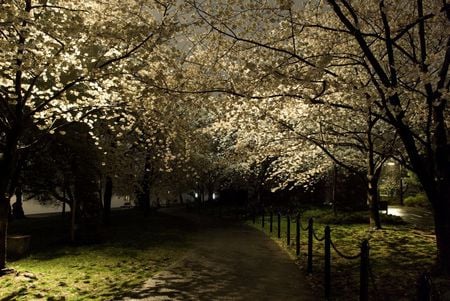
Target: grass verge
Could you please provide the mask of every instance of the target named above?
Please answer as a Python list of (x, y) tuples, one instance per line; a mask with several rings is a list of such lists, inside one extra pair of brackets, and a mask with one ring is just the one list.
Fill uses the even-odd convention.
[(103, 230), (103, 241), (97, 244), (70, 246), (67, 242), (67, 221), (63, 221), (60, 216), (55, 216), (43, 218), (31, 218), (21, 221), (16, 221), (11, 224), (10, 233), (32, 234), (32, 251), (30, 256), (24, 259), (8, 263), (9, 267), (14, 269), (18, 272), (0, 277), (0, 300), (109, 300), (126, 296), (133, 296), (133, 290), (141, 286), (147, 278), (151, 277), (154, 273), (172, 264), (183, 255), (189, 246), (187, 235), (192, 229), (180, 219), (159, 213), (146, 216), (132, 210), (113, 211), (110, 226)]

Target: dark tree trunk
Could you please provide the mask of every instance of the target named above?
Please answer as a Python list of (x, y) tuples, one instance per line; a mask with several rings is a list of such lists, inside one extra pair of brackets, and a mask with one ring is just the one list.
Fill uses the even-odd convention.
[(446, 195), (443, 194), (438, 197), (442, 197), (437, 205), (433, 206), (434, 208), (434, 218), (435, 224), (436, 240), (438, 251), (438, 264), (442, 271), (449, 275), (450, 275), (450, 211), (448, 203), (450, 196), (448, 190)]
[(437, 156), (436, 155), (434, 165), (435, 177), (419, 177), (433, 209), (435, 226), (436, 240), (438, 251), (438, 266), (442, 271), (450, 276), (450, 165), (447, 159)]
[(0, 195), (0, 272), (4, 269), (6, 268), (6, 250), (7, 234), (9, 215), (10, 207), (9, 202), (9, 198), (8, 198), (4, 195)]
[(377, 229), (382, 229), (379, 211), (378, 183), (379, 177), (375, 175), (368, 175), (367, 184), (368, 185), (367, 190), (367, 200), (369, 208), (370, 224), (372, 228)]
[(70, 235), (70, 239), (73, 244), (76, 240), (76, 223), (77, 219), (76, 217), (78, 213), (77, 211), (77, 207), (78, 205), (75, 199), (73, 199), (73, 201), (70, 210), (71, 208), (71, 218)]
[(151, 167), (150, 154), (148, 153), (145, 158), (144, 173), (141, 185), (141, 190), (138, 195), (138, 206), (141, 210), (145, 212), (149, 212), (150, 210), (150, 186), (151, 172)]
[(208, 200), (209, 202), (213, 201), (213, 190), (209, 188), (208, 189)]
[(103, 220), (105, 224), (109, 224), (110, 220), (111, 205), (112, 199), (112, 193), (113, 187), (112, 178), (109, 176), (107, 176), (106, 179), (104, 195), (103, 202)]
[(337, 168), (336, 164), (333, 164), (332, 179), (332, 204), (334, 215), (337, 216), (337, 209), (338, 207), (336, 195), (337, 181)]
[(369, 208), (370, 224), (373, 229), (381, 229), (381, 223), (379, 211), (378, 184), (381, 172), (382, 164), (377, 163), (375, 156), (375, 152), (374, 139), (372, 133), (372, 131), (378, 120), (378, 119), (372, 117), (372, 109), (369, 105), (368, 113), (366, 139), (367, 137), (367, 153), (368, 157), (367, 184), (367, 201)]
[[(10, 202), (9, 193), (12, 180), (17, 164), (17, 148), (20, 130), (20, 126), (16, 124), (16, 127), (11, 130), (7, 135), (6, 142), (2, 159), (0, 159), (0, 270), (5, 269), (6, 267), (6, 247), (8, 222), (10, 215)], [(18, 112), (20, 116), (21, 118), (21, 112)]]

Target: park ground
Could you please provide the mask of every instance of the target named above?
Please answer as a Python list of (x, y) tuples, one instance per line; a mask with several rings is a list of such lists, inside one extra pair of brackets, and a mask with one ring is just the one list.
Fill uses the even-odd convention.
[[(11, 232), (22, 233), (26, 232), (32, 234), (32, 252), (28, 258), (8, 263), (16, 272), (0, 278), (0, 300), (213, 300), (321, 300), (323, 295), (323, 257), (320, 243), (314, 244), (314, 273), (307, 276), (305, 271), (306, 233), (301, 234), (302, 247), (300, 257), (295, 256), (295, 247), (286, 245), (286, 221), (282, 218), (281, 229), (281, 240), (276, 237), (276, 225), (271, 234), (267, 222), (263, 230), (259, 218), (254, 225), (251, 220), (244, 223), (221, 219), (212, 216), (218, 213), (210, 210), (199, 213), (170, 210), (146, 216), (132, 210), (115, 211), (111, 224), (104, 232), (102, 241), (95, 244), (74, 246), (67, 243), (67, 223), (59, 216), (32, 218), (12, 223)], [(357, 216), (333, 219), (329, 213), (322, 210), (308, 210), (303, 213), (302, 224), (306, 227), (306, 218), (314, 217), (318, 236), (322, 236), (325, 223), (331, 224), (333, 241), (342, 252), (351, 255), (357, 253), (360, 242), (363, 238), (368, 238), (370, 243), (371, 275), (369, 290), (373, 300), (414, 300), (416, 281), (419, 273), (432, 269), (436, 251), (432, 230), (417, 229), (392, 218), (382, 231), (371, 231), (366, 224), (358, 223)], [(344, 260), (332, 253), (332, 295), (335, 300), (358, 300), (358, 262)], [(440, 278), (435, 280), (441, 296), (445, 296), (446, 289)], [(292, 230), (292, 242), (295, 234)]]

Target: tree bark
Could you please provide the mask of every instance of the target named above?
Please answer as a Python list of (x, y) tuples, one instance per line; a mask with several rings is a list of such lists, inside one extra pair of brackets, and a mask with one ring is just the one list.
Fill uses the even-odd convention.
[(147, 153), (145, 160), (144, 169), (144, 173), (141, 184), (141, 190), (138, 195), (138, 206), (141, 210), (145, 212), (149, 212), (150, 210), (150, 191), (151, 169), (150, 153)]
[(78, 205), (75, 198), (73, 198), (73, 202), (71, 208), (71, 218), (70, 237), (71, 241), (73, 244), (76, 240), (76, 223), (77, 207)]
[[(0, 270), (6, 268), (6, 249), (7, 233), (8, 221), (10, 213), (10, 199), (8, 193), (10, 190), (11, 182), (17, 166), (17, 148), (20, 132), (21, 134), (21, 128), (20, 124), (18, 124), (6, 135), (6, 143), (4, 149), (3, 157), (0, 161)], [(21, 112), (18, 112), (20, 116)]]
[(372, 228), (377, 229), (382, 229), (379, 211), (378, 183), (379, 177), (376, 175), (368, 175), (367, 180), (367, 201), (369, 208), (370, 224)]
[(7, 234), (9, 214), (10, 209), (9, 204), (9, 198), (8, 198), (4, 195), (0, 195), (0, 271), (1, 271), (6, 268), (6, 260)]
[(438, 196), (442, 199), (438, 199), (438, 204), (434, 206), (434, 218), (435, 224), (436, 240), (438, 251), (437, 263), (440, 268), (445, 274), (450, 275), (450, 211), (448, 203), (450, 196), (448, 190), (446, 194), (442, 193)]

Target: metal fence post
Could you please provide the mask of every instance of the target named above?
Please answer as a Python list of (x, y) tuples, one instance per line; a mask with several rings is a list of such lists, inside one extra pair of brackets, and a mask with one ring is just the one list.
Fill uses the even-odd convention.
[(287, 229), (287, 233), (286, 231), (287, 237), (287, 244), (289, 247), (290, 243), (290, 217), (288, 213), (286, 223)]
[(272, 233), (273, 229), (273, 213), (274, 212), (270, 211), (270, 233)]
[(277, 224), (278, 228), (278, 232), (277, 234), (278, 238), (281, 238), (281, 215), (278, 211), (278, 215), (277, 218), (278, 216)]
[(360, 301), (368, 301), (369, 270), (369, 245), (367, 240), (363, 240), (361, 247), (361, 252), (360, 273)]
[(313, 220), (314, 219), (310, 218), (308, 224), (308, 249), (307, 268), (307, 273), (310, 274), (311, 274), (313, 269), (312, 264), (312, 259), (313, 253), (312, 255), (313, 249)]
[(325, 290), (325, 300), (330, 300), (331, 296), (331, 240), (330, 227), (327, 225), (325, 228), (325, 241), (324, 239), (325, 254), (324, 258), (325, 260), (324, 264), (325, 274), (324, 282)]
[(301, 215), (297, 214), (296, 219), (296, 255), (299, 256), (300, 254), (300, 216)]

